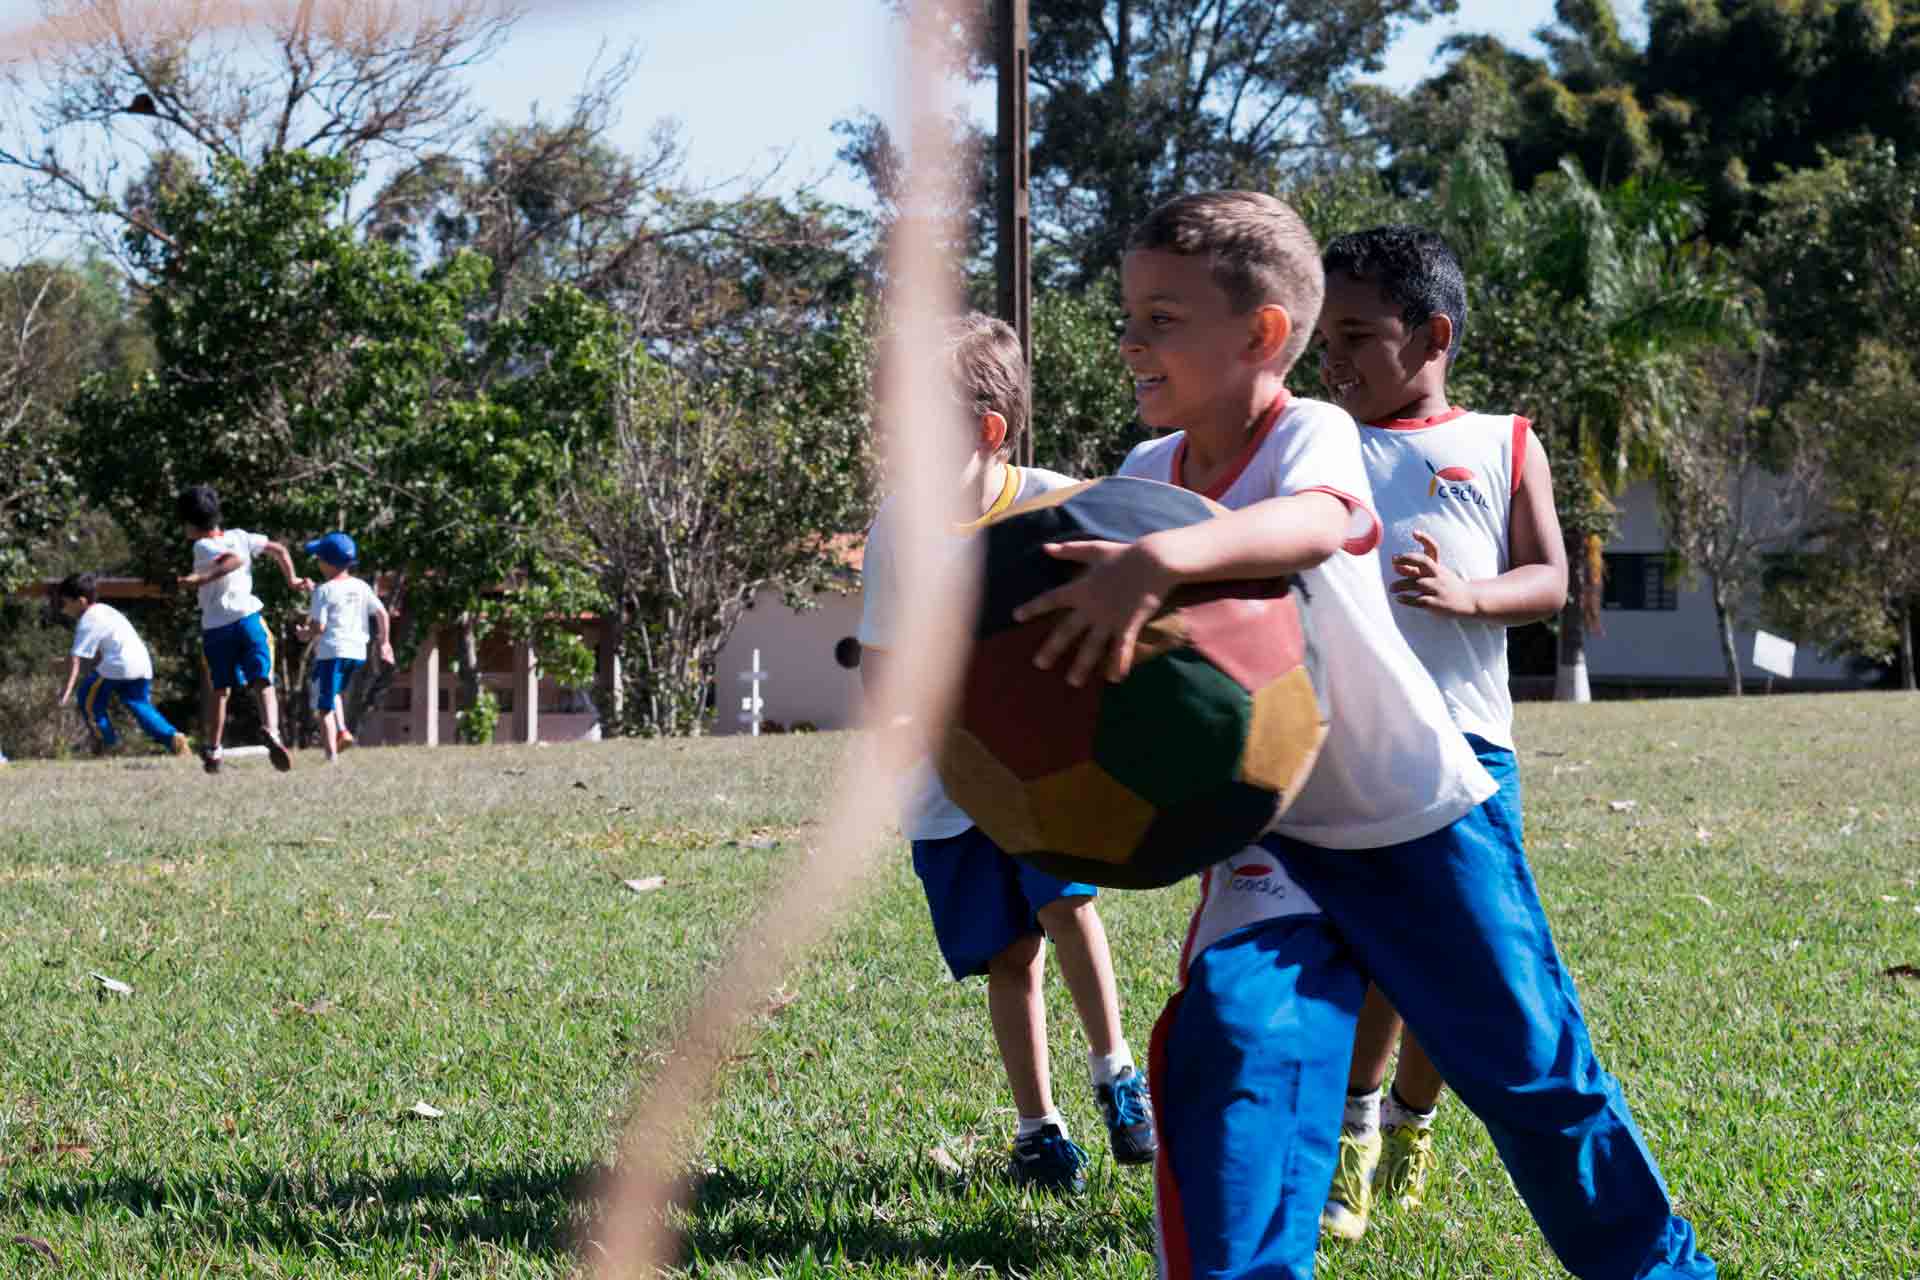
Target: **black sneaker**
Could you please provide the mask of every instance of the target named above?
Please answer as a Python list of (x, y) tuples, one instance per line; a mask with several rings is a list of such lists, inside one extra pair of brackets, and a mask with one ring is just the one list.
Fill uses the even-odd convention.
[(276, 770), (283, 773), (290, 771), (293, 763), (289, 752), (276, 735), (268, 733), (264, 735), (267, 749), (271, 763)]
[(203, 746), (199, 749), (198, 754), (203, 764), (204, 771), (208, 774), (216, 774), (220, 771), (222, 759), (218, 749), (208, 746)]
[(1157, 1143), (1154, 1135), (1150, 1096), (1146, 1081), (1132, 1066), (1123, 1069), (1112, 1083), (1095, 1087), (1096, 1096), (1105, 1119), (1115, 1160), (1120, 1164), (1131, 1165), (1150, 1163), (1155, 1158)]
[(1016, 1184), (1031, 1186), (1058, 1193), (1077, 1194), (1085, 1190), (1086, 1182), (1083, 1170), (1088, 1161), (1086, 1152), (1066, 1136), (1057, 1125), (1047, 1124), (1033, 1135), (1015, 1142), (1010, 1158), (1009, 1175)]

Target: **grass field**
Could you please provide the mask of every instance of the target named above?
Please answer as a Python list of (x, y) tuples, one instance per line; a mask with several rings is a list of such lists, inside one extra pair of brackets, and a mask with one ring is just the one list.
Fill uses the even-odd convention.
[[(290, 778), (240, 766), (209, 780), (189, 761), (13, 765), (0, 783), (0, 1276), (565, 1276), (581, 1182), (609, 1152), (634, 1079), (654, 1065), (699, 978), (761, 903), (806, 870), (806, 833), (845, 740), (825, 737), (360, 753), (325, 772), (310, 752)], [(1898, 694), (1521, 708), (1530, 852), (1604, 1059), (1621, 1078), (1675, 1194), (1729, 1277), (1920, 1278), (1920, 982), (1898, 966), (1920, 966), (1920, 700)], [(692, 1274), (1150, 1276), (1148, 1176), (1106, 1161), (1070, 1005), (1053, 984), (1055, 1084), (1077, 1135), (1100, 1154), (1089, 1194), (1066, 1202), (1014, 1193), (999, 1176), (1013, 1119), (986, 1025), (982, 988), (945, 980), (903, 850), (821, 950), (769, 1002), (761, 1033), (736, 1059), (699, 1151), (705, 1177), (686, 1224)], [(1470, 1116), (1443, 1111), (1439, 1184), (1424, 1214), (1383, 1218), (1362, 1245), (1322, 1252), (1328, 1280), (1561, 1276)], [(1138, 1047), (1167, 992), (1191, 889), (1104, 899), (1130, 1035)], [(652, 875), (666, 886), (637, 894), (621, 882)]]

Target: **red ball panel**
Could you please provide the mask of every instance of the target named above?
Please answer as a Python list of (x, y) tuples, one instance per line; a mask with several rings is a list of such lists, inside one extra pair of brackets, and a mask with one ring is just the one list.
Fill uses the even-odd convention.
[(1071, 687), (1058, 669), (1043, 671), (1033, 666), (1033, 657), (1057, 624), (1054, 618), (1040, 618), (979, 640), (967, 670), (957, 722), (974, 735), (1004, 767), (1021, 780), (1034, 780), (1091, 760), (1105, 680), (1091, 680), (1081, 689)]

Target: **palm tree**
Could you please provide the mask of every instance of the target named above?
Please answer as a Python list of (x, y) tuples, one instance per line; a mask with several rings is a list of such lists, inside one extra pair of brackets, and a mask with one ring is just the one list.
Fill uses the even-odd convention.
[(1685, 413), (1689, 356), (1703, 347), (1738, 341), (1749, 328), (1731, 270), (1698, 239), (1704, 217), (1691, 189), (1673, 180), (1633, 178), (1605, 193), (1595, 188), (1570, 159), (1524, 194), (1515, 192), (1498, 151), (1473, 145), (1456, 157), (1437, 211), (1474, 288), (1475, 321), (1458, 382), (1475, 382), (1484, 402), (1521, 405), (1549, 443), (1569, 564), (1569, 600), (1561, 615), (1556, 698), (1589, 700), (1584, 637), (1597, 620), (1603, 576), (1601, 549), (1612, 531), (1615, 497), (1632, 481), (1655, 473), (1664, 437)]

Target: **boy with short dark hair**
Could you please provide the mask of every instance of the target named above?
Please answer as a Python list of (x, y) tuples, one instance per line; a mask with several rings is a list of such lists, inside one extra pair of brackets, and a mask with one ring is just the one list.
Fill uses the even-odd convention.
[(338, 530), (303, 544), (305, 551), (320, 560), (325, 581), (313, 592), (309, 615), (296, 626), (302, 640), (317, 640), (311, 679), (313, 709), (321, 715), (327, 763), (335, 763), (339, 752), (355, 743), (346, 723), (343, 692), (367, 658), (370, 627), (377, 635), (379, 657), (390, 666), (394, 661), (387, 610), (370, 585), (349, 572), (357, 557), (357, 547), (350, 535)]
[[(1426, 228), (1390, 225), (1337, 237), (1323, 253), (1327, 296), (1318, 322), (1321, 373), (1336, 402), (1360, 423), (1361, 449), (1391, 558), (1381, 564), (1399, 628), (1441, 692), (1451, 718), (1501, 789), (1489, 803), (1504, 806), (1514, 832), (1522, 828), (1508, 676), (1506, 628), (1553, 616), (1567, 598), (1567, 565), (1546, 454), (1526, 418), (1470, 413), (1449, 403), (1445, 382), (1467, 326), (1467, 285), (1461, 267), (1444, 239)], [(1359, 1018), (1337, 1169), (1322, 1223), (1333, 1236), (1356, 1240), (1365, 1232), (1374, 1201), (1417, 1209), (1434, 1159), (1430, 1129), (1444, 1084), (1437, 1070), (1376, 985), (1370, 986)], [(1383, 1104), (1381, 1090), (1396, 1040), (1400, 1050), (1395, 1080)]]
[(1714, 1276), (1687, 1222), (1676, 1215), (1615, 1083), (1594, 1058), (1573, 986), (1558, 958), (1511, 820), (1436, 688), (1396, 627), (1376, 553), (1380, 535), (1354, 421), (1337, 406), (1290, 398), (1283, 383), (1319, 313), (1324, 286), (1318, 250), (1301, 220), (1284, 202), (1255, 192), (1221, 192), (1177, 198), (1155, 210), (1133, 236), (1121, 270), (1125, 319), (1120, 345), (1146, 425), (1181, 430), (1137, 447), (1120, 472), (1193, 488), (1230, 509), (1218, 518), (1125, 545), (1095, 542), (1051, 546), (1052, 555), (1089, 566), (1075, 580), (1025, 605), (1015, 616), (1063, 615), (1035, 662), (1065, 666), (1069, 681), (1125, 677), (1140, 626), (1180, 583), (1297, 576), (1309, 613), (1332, 723), (1317, 766), (1292, 806), (1256, 846), (1207, 870), (1180, 964), (1181, 985), (1156, 1026), (1150, 1059), (1161, 1141), (1155, 1217), (1163, 1272), (1173, 1276), (1309, 1278), (1334, 1168), (1355, 1023), (1369, 977), (1391, 998), (1463, 1101), (1481, 1117), (1549, 1243), (1570, 1272), (1594, 1280)]
[[(1016, 1103), (1019, 1123), (1009, 1169), (1014, 1181), (1056, 1191), (1083, 1190), (1086, 1153), (1072, 1141), (1051, 1097), (1045, 1020), (1043, 940), (1050, 939), (1088, 1039), (1090, 1073), (1117, 1161), (1130, 1164), (1151, 1161), (1154, 1150), (1149, 1094), (1123, 1035), (1109, 949), (1091, 885), (1060, 880), (1016, 861), (998, 848), (949, 798), (929, 762), (922, 762), (910, 779), (902, 826), (912, 842), (914, 867), (924, 887), (939, 948), (955, 979), (986, 975), (990, 1021)], [(1020, 500), (1074, 483), (1064, 476), (1007, 462), (1030, 413), (1026, 363), (1017, 335), (999, 320), (975, 313), (956, 323), (945, 354), (976, 436), (959, 483), (978, 519), (954, 532), (963, 536)], [(863, 567), (862, 678), (870, 690), (884, 680), (901, 591), (893, 566), (894, 527), (901, 518), (889, 499), (869, 530)]]
[(257, 697), (268, 754), (275, 768), (283, 773), (291, 769), (291, 757), (280, 736), (272, 636), (261, 620), (262, 603), (253, 593), (252, 563), (264, 553), (280, 565), (290, 586), (298, 590), (311, 590), (312, 581), (298, 576), (286, 547), (261, 535), (222, 527), (220, 501), (214, 488), (201, 484), (179, 494), (175, 511), (193, 540), (194, 572), (178, 578), (179, 585), (197, 590), (202, 619), (203, 660), (214, 692), (207, 740), (200, 752), (207, 773), (219, 772), (229, 696), (234, 687), (251, 687)]
[[(154, 670), (150, 652), (125, 614), (99, 600), (96, 575), (86, 573), (67, 576), (53, 592), (61, 613), (76, 623), (66, 682), (57, 702), (62, 707), (75, 698), (93, 737), (96, 754), (103, 754), (119, 743), (109, 712), (112, 700), (118, 698), (149, 738), (181, 756), (189, 750), (188, 740), (151, 704), (150, 691)], [(81, 678), (82, 664), (91, 660), (94, 668)]]

